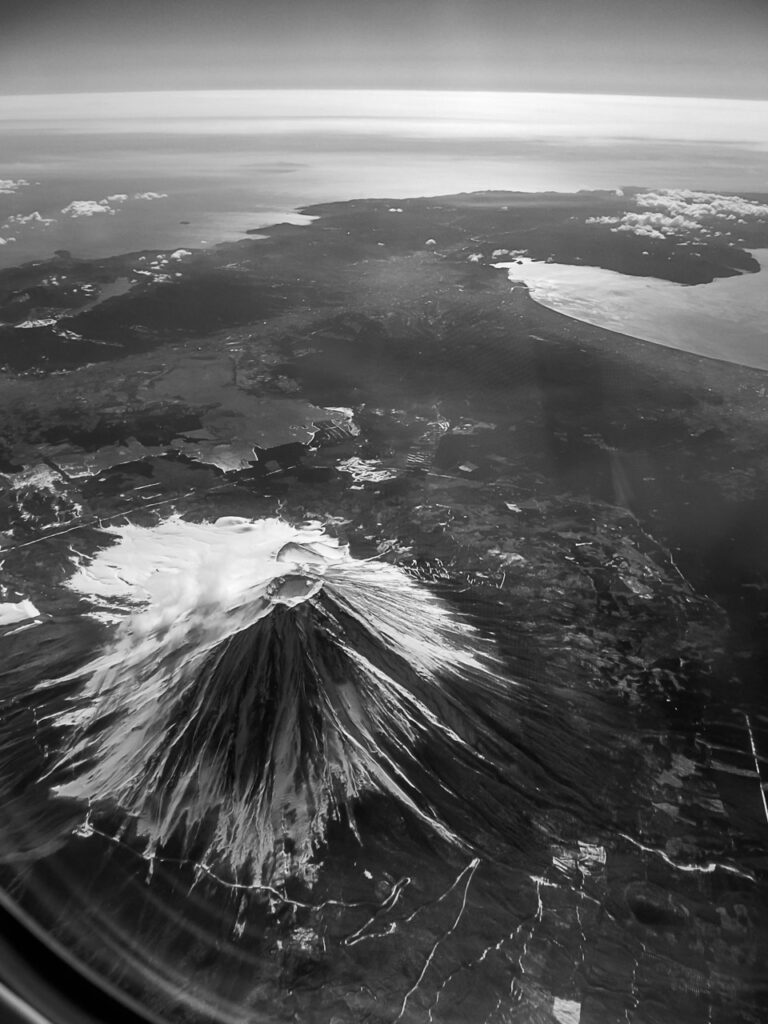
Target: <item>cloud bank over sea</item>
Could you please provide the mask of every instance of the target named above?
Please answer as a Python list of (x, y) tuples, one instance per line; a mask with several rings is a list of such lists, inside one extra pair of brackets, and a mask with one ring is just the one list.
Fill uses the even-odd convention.
[(768, 101), (546, 93), (414, 91), (396, 90), (318, 90), (241, 90), (12, 96), (0, 97), (0, 125), (32, 121), (45, 124), (48, 131), (68, 132), (74, 129), (111, 133), (162, 132), (213, 134), (248, 133), (268, 121), (270, 130), (285, 135), (311, 130), (340, 131), (356, 135), (396, 134), (422, 137), (558, 139), (700, 141), (768, 150)]

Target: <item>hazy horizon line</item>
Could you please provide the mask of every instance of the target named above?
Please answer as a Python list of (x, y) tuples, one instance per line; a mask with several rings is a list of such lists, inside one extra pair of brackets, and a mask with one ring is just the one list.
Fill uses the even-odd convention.
[(504, 95), (557, 96), (563, 97), (578, 96), (620, 99), (659, 99), (720, 101), (730, 103), (747, 103), (768, 104), (768, 96), (726, 95), (711, 93), (692, 94), (683, 92), (620, 92), (579, 89), (564, 90), (560, 89), (492, 89), (477, 87), (469, 87), (458, 89), (433, 86), (412, 87), (407, 85), (377, 86), (362, 85), (358, 86), (312, 86), (296, 87), (262, 86), (193, 88), (163, 87), (151, 89), (134, 88), (112, 89), (79, 89), (53, 92), (49, 90), (21, 91), (0, 91), (0, 98), (16, 98), (85, 96), (104, 95), (155, 95), (159, 94), (222, 93), (232, 94), (253, 93), (397, 93), (401, 92), (414, 93)]

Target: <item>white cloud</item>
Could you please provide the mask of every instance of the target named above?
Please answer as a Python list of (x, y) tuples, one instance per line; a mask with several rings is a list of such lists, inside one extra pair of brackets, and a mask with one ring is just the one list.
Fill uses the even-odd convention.
[(626, 232), (651, 238), (662, 239), (684, 235), (694, 235), (699, 238), (718, 237), (723, 233), (715, 229), (727, 222), (749, 223), (768, 219), (768, 205), (738, 196), (730, 196), (683, 189), (672, 189), (639, 193), (634, 200), (641, 212), (628, 212), (619, 217), (590, 217), (585, 223), (609, 225), (612, 232)]
[(23, 187), (28, 187), (31, 183), (25, 179), (0, 179), (0, 194), (13, 194)]
[(768, 219), (768, 205), (763, 204), (737, 196), (732, 196), (681, 189), (672, 189), (638, 194), (636, 201), (638, 207), (664, 211), (672, 215), (684, 215), (696, 220), (705, 220), (711, 218), (724, 218), (728, 219), (747, 218)]
[(683, 235), (689, 233), (700, 233), (704, 231), (702, 225), (696, 220), (682, 214), (668, 215), (664, 213), (654, 211), (645, 213), (628, 213), (623, 216), (620, 223), (611, 230), (618, 232), (623, 231), (639, 234), (646, 234), (650, 231), (654, 231), (656, 236), (665, 237), (669, 235)]
[(0, 236), (0, 246), (4, 246), (8, 244), (12, 243), (16, 241), (15, 237), (7, 237), (5, 238)]
[(125, 193), (115, 193), (96, 201), (92, 200), (77, 200), (70, 203), (61, 212), (72, 217), (89, 217), (104, 213), (114, 215), (119, 211), (115, 209), (131, 199), (148, 201), (167, 198), (167, 193), (149, 192), (136, 192), (131, 196)]
[(629, 224), (623, 224), (618, 227), (611, 229), (615, 232), (629, 232), (638, 236), (662, 240), (668, 237), (660, 228), (638, 223), (633, 225)]
[[(768, 105), (766, 101), (541, 93), (379, 90), (316, 90), (262, 92), (257, 100), (269, 113), (276, 131), (300, 135), (321, 118), (334, 129), (357, 134), (379, 133), (383, 121), (398, 134), (429, 138), (448, 134), (457, 140), (483, 138), (565, 140), (614, 140), (724, 143), (737, 147), (744, 161), (744, 147), (764, 153), (768, 148)], [(92, 93), (0, 97), (0, 117), (5, 121), (21, 121), (36, 128), (39, 122), (79, 120), (85, 133), (119, 133), (145, 131), (155, 134), (253, 132), (254, 94), (248, 90)]]
[(74, 200), (61, 210), (62, 213), (74, 218), (83, 217), (89, 217), (100, 214), (105, 214), (114, 215), (116, 211), (110, 207), (106, 198), (99, 201), (85, 200)]
[(38, 224), (45, 227), (50, 225), (56, 222), (55, 218), (45, 218), (36, 210), (29, 214), (16, 214), (9, 217), (8, 223), (21, 225)]

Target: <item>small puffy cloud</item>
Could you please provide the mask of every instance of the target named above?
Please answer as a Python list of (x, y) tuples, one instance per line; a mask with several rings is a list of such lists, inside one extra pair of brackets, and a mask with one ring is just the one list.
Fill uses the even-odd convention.
[(20, 188), (28, 187), (31, 183), (25, 179), (0, 179), (0, 194), (15, 194)]
[(114, 215), (116, 211), (112, 209), (105, 198), (99, 201), (85, 200), (74, 200), (61, 210), (62, 214), (75, 218), (84, 217), (89, 217), (101, 214), (105, 214)]
[(12, 243), (16, 241), (15, 237), (4, 237), (0, 236), (0, 246), (4, 246)]
[(179, 249), (170, 254), (170, 260), (178, 261), (182, 260), (184, 257), (193, 255), (191, 251), (184, 249)]
[(749, 223), (768, 219), (768, 205), (741, 197), (702, 192), (686, 189), (670, 189), (639, 193), (635, 198), (635, 203), (640, 212), (628, 212), (619, 217), (590, 217), (585, 223), (608, 225), (613, 232), (625, 232), (656, 239), (693, 235), (698, 238), (717, 237), (722, 234), (716, 228), (726, 222)]
[(133, 198), (137, 200), (145, 200), (149, 201), (168, 198), (168, 194), (149, 191), (145, 192), (138, 192), (133, 195)]
[(682, 214), (671, 216), (656, 211), (644, 213), (626, 213), (614, 230), (646, 235), (650, 237), (666, 237), (670, 235), (683, 235), (691, 233), (698, 234), (704, 230), (698, 221)]
[(8, 220), (8, 224), (14, 224), (26, 226), (31, 225), (38, 225), (46, 227), (56, 222), (55, 218), (49, 218), (43, 217), (38, 211), (34, 211), (26, 215), (18, 214), (10, 216)]
[(624, 223), (611, 230), (615, 232), (628, 232), (638, 236), (661, 240), (667, 239), (667, 234), (658, 228), (647, 224), (637, 223)]
[(663, 211), (673, 216), (682, 215), (698, 221), (704, 221), (712, 218), (739, 219), (768, 219), (768, 205), (736, 196), (702, 192), (685, 189), (670, 189), (638, 194), (635, 201), (639, 207)]
[(109, 203), (122, 203), (126, 202), (129, 198), (127, 194), (120, 193), (116, 193), (108, 196), (106, 198)]

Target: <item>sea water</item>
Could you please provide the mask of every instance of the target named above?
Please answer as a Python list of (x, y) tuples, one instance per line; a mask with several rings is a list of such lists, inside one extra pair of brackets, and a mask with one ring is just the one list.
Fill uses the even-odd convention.
[(649, 277), (630, 276), (598, 267), (541, 262), (523, 258), (513, 263), (495, 264), (500, 269), (507, 269), (510, 281), (523, 281), (537, 302), (573, 318), (626, 335), (700, 355), (768, 370), (768, 287), (767, 283), (768, 249), (756, 249), (751, 253), (760, 264), (760, 272), (739, 274), (706, 284), (684, 285)]

